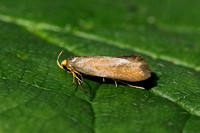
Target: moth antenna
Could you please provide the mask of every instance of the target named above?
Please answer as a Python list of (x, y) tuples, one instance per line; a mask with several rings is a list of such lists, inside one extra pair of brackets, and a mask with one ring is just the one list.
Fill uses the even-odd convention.
[(63, 69), (59, 62), (59, 58), (63, 52), (65, 50), (62, 50), (59, 54), (57, 58), (57, 65), (61, 68)]

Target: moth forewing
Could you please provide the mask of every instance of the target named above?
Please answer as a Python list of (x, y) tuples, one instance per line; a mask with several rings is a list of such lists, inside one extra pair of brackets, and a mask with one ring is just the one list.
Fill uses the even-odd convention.
[[(137, 55), (128, 55), (124, 56), (111, 57), (103, 56), (77, 56), (68, 58), (64, 63), (65, 64), (58, 64), (62, 69), (66, 68), (66, 70), (70, 70), (74, 77), (78, 79), (78, 76), (74, 73), (76, 73), (81, 76), (80, 72), (81, 73), (88, 75), (96, 76), (106, 78), (110, 78), (116, 80), (130, 81), (131, 82), (140, 81), (148, 79), (151, 75), (151, 71), (148, 66), (148, 65), (144, 60), (144, 59)], [(57, 61), (60, 58), (58, 57)], [(137, 86), (133, 86), (131, 87), (135, 87)], [(142, 87), (137, 87), (140, 88)]]
[(100, 56), (92, 56), (78, 57), (74, 57), (73, 60), (68, 60), (68, 61), (75, 70), (88, 75), (97, 76), (102, 77), (115, 79), (127, 81), (141, 81), (146, 79), (150, 77), (150, 69), (149, 71), (148, 66), (146, 63), (140, 56), (131, 55), (129, 56), (112, 57)]

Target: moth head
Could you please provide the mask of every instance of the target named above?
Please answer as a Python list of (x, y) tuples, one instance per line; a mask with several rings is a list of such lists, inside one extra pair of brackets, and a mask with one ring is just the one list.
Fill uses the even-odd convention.
[(65, 70), (67, 70), (68, 66), (66, 65), (68, 65), (67, 60), (63, 60), (61, 63), (61, 68)]
[(68, 71), (69, 73), (71, 70), (71, 69), (68, 64), (68, 60), (63, 60), (60, 65), (59, 60), (59, 58), (63, 51), (63, 49), (58, 56), (57, 61), (57, 65), (64, 70)]

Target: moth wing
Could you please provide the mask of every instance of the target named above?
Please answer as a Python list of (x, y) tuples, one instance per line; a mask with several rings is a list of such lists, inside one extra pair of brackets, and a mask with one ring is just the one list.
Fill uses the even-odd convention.
[(130, 54), (132, 55), (117, 56), (117, 58), (121, 58), (126, 59), (133, 62), (141, 62), (139, 63), (143, 65), (140, 65), (140, 68), (148, 70), (150, 72), (152, 71), (150, 70), (148, 65), (145, 61), (141, 56), (134, 54)]
[(140, 56), (135, 54), (131, 54), (131, 55), (117, 56), (117, 58), (123, 58), (131, 61), (140, 62), (145, 62), (143, 58)]

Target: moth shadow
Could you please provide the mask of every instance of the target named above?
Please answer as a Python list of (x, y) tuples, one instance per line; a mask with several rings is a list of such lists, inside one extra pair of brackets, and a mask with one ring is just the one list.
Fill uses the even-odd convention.
[(130, 82), (132, 83), (129, 82), (131, 85), (138, 86), (145, 88), (147, 90), (149, 90), (154, 87), (157, 86), (157, 82), (159, 79), (157, 75), (155, 74), (157, 73), (152, 72), (151, 75), (151, 77), (143, 81), (135, 82)]
[[(146, 88), (144, 89), (149, 90), (154, 87), (157, 86), (157, 82), (159, 79), (157, 75), (155, 74), (157, 73), (152, 72), (151, 75), (151, 77), (146, 80), (137, 82), (132, 82), (122, 81), (124, 82), (131, 85)], [(105, 82), (103, 82), (103, 78), (101, 77), (92, 76), (88, 75), (84, 75), (84, 78), (91, 80), (95, 82), (97, 82), (101, 84), (113, 84), (115, 87), (115, 81), (113, 79), (105, 78)], [(126, 84), (119, 82), (116, 83), (119, 85), (126, 85)]]

